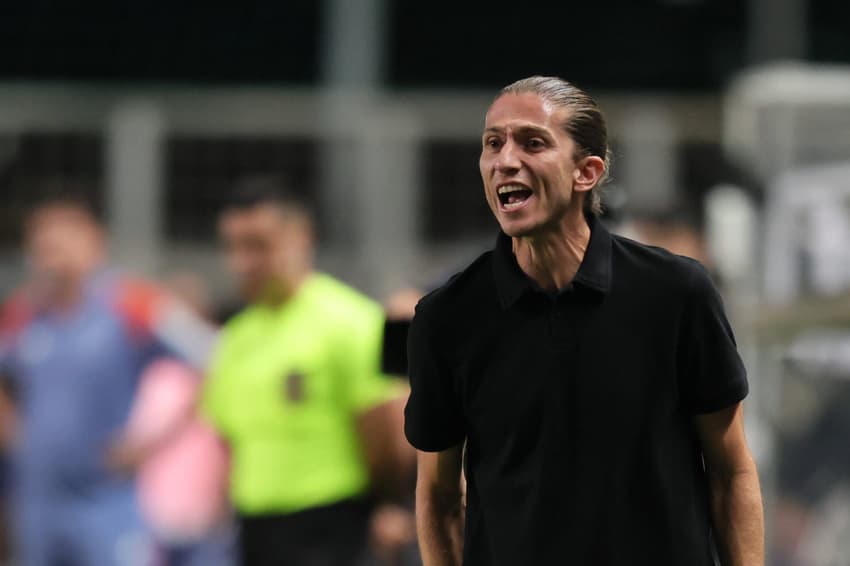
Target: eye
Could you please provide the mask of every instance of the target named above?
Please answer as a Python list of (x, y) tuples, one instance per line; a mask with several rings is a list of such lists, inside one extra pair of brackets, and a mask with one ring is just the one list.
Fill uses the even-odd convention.
[(484, 144), (487, 148), (495, 150), (501, 148), (501, 139), (494, 137), (489, 137), (484, 140)]
[(526, 142), (526, 146), (530, 149), (541, 149), (545, 147), (545, 142), (540, 138), (531, 138)]

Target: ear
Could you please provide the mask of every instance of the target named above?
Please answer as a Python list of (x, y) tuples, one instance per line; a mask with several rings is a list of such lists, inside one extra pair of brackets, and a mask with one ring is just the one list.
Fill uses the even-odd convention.
[(573, 189), (578, 192), (585, 192), (589, 191), (595, 187), (603, 177), (605, 170), (605, 163), (603, 159), (592, 154), (581, 159), (576, 163), (576, 167), (574, 171), (574, 179), (575, 181)]

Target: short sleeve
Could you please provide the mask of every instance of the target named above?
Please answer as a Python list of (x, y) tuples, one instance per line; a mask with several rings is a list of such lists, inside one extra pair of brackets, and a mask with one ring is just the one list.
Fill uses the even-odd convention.
[(147, 282), (125, 279), (120, 282), (116, 308), (121, 312), (132, 335), (151, 342), (156, 351), (163, 356), (174, 357), (189, 364), (196, 370), (204, 370), (214, 348), (217, 337), (217, 330), (205, 321), (189, 307), (173, 296)]
[(30, 321), (32, 314), (22, 292), (18, 292), (0, 306), (0, 379), (5, 385), (13, 382), (15, 378), (15, 362), (17, 343), (21, 333)]
[(721, 297), (705, 269), (694, 261), (684, 305), (679, 338), (678, 358), (680, 395), (686, 407), (691, 413), (700, 414), (715, 412), (733, 405), (745, 398), (748, 392), (748, 385), (745, 368), (738, 352), (733, 332), (726, 315)]
[(152, 284), (145, 281), (122, 277), (117, 280), (114, 289), (114, 307), (121, 316), (123, 321), (131, 335), (138, 339), (150, 340), (152, 337), (157, 307), (163, 295), (162, 291)]
[(462, 405), (453, 378), (453, 373), (445, 358), (445, 353), (441, 352), (435, 341), (436, 332), (429, 317), (420, 305), (409, 330), (408, 347), (409, 374), (411, 390), (405, 410), (405, 433), (409, 442), (419, 450), (433, 452), (445, 450), (461, 443), (465, 437), (464, 421), (461, 409)]
[(403, 395), (403, 382), (384, 374), (381, 367), (382, 363), (384, 317), (379, 305), (375, 305), (375, 313), (363, 313), (347, 325), (338, 328), (337, 352), (338, 367), (344, 381), (345, 401), (348, 409), (355, 414), (363, 413), (383, 403)]

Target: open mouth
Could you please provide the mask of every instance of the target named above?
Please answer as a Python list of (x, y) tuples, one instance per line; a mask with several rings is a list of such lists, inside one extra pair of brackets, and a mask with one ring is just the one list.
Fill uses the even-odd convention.
[(498, 197), (502, 207), (506, 210), (511, 210), (521, 207), (533, 194), (530, 189), (522, 185), (505, 185), (498, 188)]

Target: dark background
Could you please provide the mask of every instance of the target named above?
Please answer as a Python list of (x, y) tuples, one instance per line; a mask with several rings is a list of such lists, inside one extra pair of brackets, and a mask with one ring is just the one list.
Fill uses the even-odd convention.
[[(683, 90), (720, 90), (729, 76), (745, 66), (749, 2), (744, 0), (612, 0), (600, 2), (465, 2), (438, 0), (425, 2), (387, 1), (385, 81), (388, 87), (490, 87), (532, 72), (563, 75), (586, 87)], [(140, 1), (82, 3), (54, 0), (5, 3), (0, 19), (0, 79), (59, 79), (181, 82), (314, 84), (321, 80), (323, 3), (319, 0), (263, 1), (241, 3)], [(820, 62), (850, 62), (850, 2), (843, 0), (812, 0), (808, 3), (806, 59)]]

